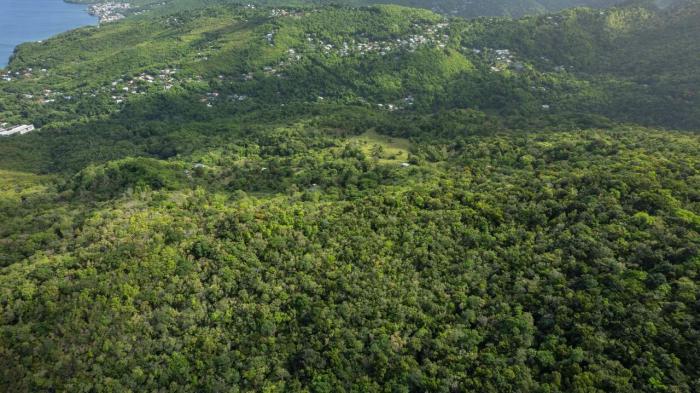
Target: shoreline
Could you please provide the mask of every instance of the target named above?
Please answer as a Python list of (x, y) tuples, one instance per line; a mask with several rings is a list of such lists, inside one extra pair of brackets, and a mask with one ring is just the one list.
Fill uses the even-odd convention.
[(90, 15), (98, 18), (98, 23), (107, 23), (122, 19), (126, 16), (122, 11), (130, 10), (131, 4), (127, 2), (111, 1), (95, 1), (63, 0), (65, 3), (77, 5), (86, 5), (86, 12)]
[(108, 2), (104, 3), (96, 3), (88, 6), (87, 11), (90, 15), (98, 18), (98, 24), (113, 22), (125, 18), (124, 12), (131, 8), (131, 4), (126, 2)]
[[(19, 46), (26, 43), (39, 42), (49, 39), (57, 35), (79, 28), (87, 26), (99, 26), (101, 18), (89, 12), (89, 4), (78, 2), (62, 0), (51, 1), (52, 4), (65, 4), (77, 9), (80, 5), (79, 14), (89, 16), (89, 22), (86, 17), (79, 21), (80, 17), (77, 12), (73, 13), (68, 9), (62, 9), (60, 5), (55, 6), (55, 9), (50, 9), (50, 14), (57, 12), (64, 12), (71, 15), (75, 18), (75, 23), (66, 22), (64, 27), (58, 22), (54, 28), (49, 28), (45, 31), (40, 33), (12, 36), (9, 32), (17, 29), (7, 24), (0, 30), (0, 34), (6, 34), (8, 38), (0, 47), (0, 70), (4, 70), (8, 68)], [(46, 28), (43, 20), (36, 20), (36, 10), (24, 9), (24, 14), (18, 13), (20, 20), (29, 19), (24, 25), (36, 25)], [(8, 31), (1, 31), (6, 28)], [(40, 9), (38, 5), (36, 9)]]

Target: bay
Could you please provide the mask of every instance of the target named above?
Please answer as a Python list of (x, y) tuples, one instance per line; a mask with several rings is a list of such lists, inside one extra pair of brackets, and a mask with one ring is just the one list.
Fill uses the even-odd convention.
[(0, 68), (5, 67), (16, 45), (25, 42), (43, 40), (62, 32), (78, 27), (97, 24), (97, 18), (87, 14), (87, 6), (83, 4), (70, 4), (60, 0), (0, 0)]

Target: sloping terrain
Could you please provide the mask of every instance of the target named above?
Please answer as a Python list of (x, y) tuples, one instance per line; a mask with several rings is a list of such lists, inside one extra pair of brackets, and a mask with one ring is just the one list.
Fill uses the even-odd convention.
[(697, 4), (665, 10), (635, 6), (602, 11), (579, 9), (518, 20), (485, 18), (470, 21), (397, 6), (271, 8), (215, 3), (181, 12), (147, 13), (20, 47), (0, 82), (1, 122), (38, 125), (38, 131), (0, 139), (0, 391), (347, 392), (426, 391), (447, 392), (692, 392), (700, 389), (700, 286), (700, 145), (697, 97)]
[[(632, 3), (624, 0), (391, 0), (387, 1), (367, 0), (254, 0), (247, 3), (262, 6), (312, 6), (329, 5), (362, 6), (384, 4), (394, 4), (404, 6), (428, 9), (445, 15), (472, 18), (486, 16), (503, 16), (518, 17), (549, 12), (555, 12), (570, 8), (580, 7), (605, 8)], [(129, 2), (133, 8), (129, 12), (133, 13), (143, 10), (156, 10), (160, 12), (177, 11), (186, 8), (194, 8), (209, 5), (220, 0), (207, 1), (199, 0), (133, 0)], [(686, 0), (655, 0), (647, 3), (663, 8)], [(70, 0), (79, 3), (95, 3), (95, 0)]]

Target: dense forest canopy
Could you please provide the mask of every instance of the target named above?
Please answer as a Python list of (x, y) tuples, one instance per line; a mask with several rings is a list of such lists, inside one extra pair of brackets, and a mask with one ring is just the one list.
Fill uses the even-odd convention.
[[(608, 9), (580, 8), (522, 18), (464, 18), (394, 5), (377, 6), (263, 2), (241, 5), (218, 1), (173, 0), (167, 9), (146, 1), (134, 3), (134, 12), (122, 21), (74, 30), (45, 41), (20, 45), (0, 79), (0, 123), (36, 125), (36, 132), (0, 138), (0, 390), (10, 392), (61, 391), (288, 392), (700, 392), (700, 178), (700, 3), (631, 3)], [(574, 5), (567, 2), (532, 2), (538, 10)]]

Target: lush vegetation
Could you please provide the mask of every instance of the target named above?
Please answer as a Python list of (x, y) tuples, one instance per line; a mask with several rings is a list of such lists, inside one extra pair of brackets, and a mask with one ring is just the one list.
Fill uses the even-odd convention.
[(698, 5), (692, 3), (662, 11), (646, 5), (600, 11), (581, 9), (522, 19), (449, 19), (429, 11), (394, 6), (270, 8), (181, 2), (184, 11), (148, 12), (116, 23), (81, 29), (19, 48), (0, 82), (0, 120), (14, 124), (33, 123), (39, 131), (0, 139), (0, 391), (349, 392), (692, 392), (700, 390), (700, 149), (698, 99)]
[[(519, 17), (525, 15), (539, 14), (577, 7), (605, 8), (632, 2), (623, 0), (385, 0), (252, 0), (247, 3), (265, 6), (312, 6), (337, 4), (351, 6), (361, 6), (381, 4), (394, 4), (411, 7), (423, 8), (447, 15), (472, 18), (486, 16), (504, 16)], [(143, 9), (161, 12), (166, 12), (202, 6), (204, 0), (131, 0), (127, 2), (134, 7), (128, 12), (133, 13)], [(686, 0), (655, 0), (647, 3), (663, 8)], [(76, 3), (100, 3), (100, 1), (92, 0), (65, 0)], [(226, 0), (232, 3), (242, 3), (233, 1)]]

